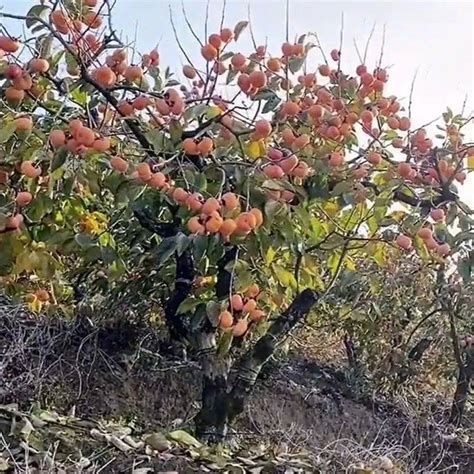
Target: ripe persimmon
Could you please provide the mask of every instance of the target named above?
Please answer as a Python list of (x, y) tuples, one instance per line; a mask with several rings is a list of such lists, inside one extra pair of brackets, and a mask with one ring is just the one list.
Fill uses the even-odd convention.
[(117, 79), (117, 77), (110, 67), (106, 66), (101, 66), (94, 70), (93, 77), (95, 80), (101, 87), (108, 88), (114, 85)]
[(17, 204), (21, 207), (23, 207), (29, 204), (33, 199), (32, 193), (25, 191), (18, 193), (15, 200)]
[(226, 192), (222, 197), (222, 201), (226, 210), (229, 211), (233, 210), (239, 207), (240, 203), (239, 202), (239, 198), (236, 194), (231, 192)]
[(234, 337), (239, 337), (243, 336), (246, 332), (248, 328), (248, 324), (246, 320), (244, 319), (239, 319), (232, 329), (232, 333)]
[(256, 71), (251, 72), (249, 75), (250, 84), (257, 89), (259, 89), (263, 87), (267, 84), (267, 77), (263, 71), (256, 70)]
[(273, 164), (271, 165), (266, 166), (263, 170), (266, 176), (267, 176), (272, 179), (280, 179), (284, 177), (285, 173), (282, 168), (278, 165)]
[(22, 214), (16, 214), (11, 216), (10, 216), (6, 219), (5, 226), (8, 229), (19, 229), (23, 223), (24, 219)]
[(157, 110), (161, 115), (165, 115), (165, 116), (170, 114), (170, 107), (164, 99), (159, 98), (155, 100), (155, 106)]
[(251, 232), (256, 226), (257, 222), (256, 218), (253, 214), (249, 213), (242, 213), (235, 219), (236, 227), (235, 232), (241, 235), (245, 235)]
[(281, 70), (281, 63), (280, 59), (276, 58), (270, 58), (267, 62), (267, 67), (270, 71), (275, 72), (277, 72)]
[(252, 298), (251, 298), (247, 300), (243, 307), (242, 311), (245, 313), (249, 313), (254, 310), (256, 309), (257, 305), (256, 301)]
[(137, 65), (132, 65), (127, 67), (123, 74), (125, 78), (128, 82), (133, 82), (141, 80), (143, 76), (143, 71), (141, 67)]
[(207, 231), (211, 233), (215, 233), (219, 231), (224, 222), (222, 217), (217, 214), (213, 214), (206, 222), (205, 227)]
[(15, 131), (20, 132), (28, 132), (32, 130), (33, 126), (33, 122), (31, 117), (27, 116), (22, 116), (15, 119), (14, 122), (15, 127)]
[(396, 239), (396, 244), (401, 248), (405, 250), (409, 250), (412, 246), (412, 242), (411, 238), (403, 234), (400, 234)]
[(34, 166), (32, 161), (28, 160), (22, 162), (20, 166), (20, 170), (22, 174), (29, 178), (34, 178), (38, 177), (41, 173), (41, 169)]
[(95, 139), (92, 145), (92, 147), (95, 151), (100, 152), (104, 152), (109, 150), (111, 145), (110, 140), (108, 137), (100, 137), (102, 138)]
[(307, 146), (310, 142), (310, 140), (309, 136), (305, 134), (302, 134), (296, 138), (292, 145), (294, 150), (298, 151), (302, 149)]
[(437, 208), (438, 209), (433, 209), (430, 214), (431, 218), (436, 222), (440, 222), (444, 221), (445, 217), (445, 213), (443, 209)]
[(242, 54), (238, 53), (233, 55), (231, 59), (231, 63), (234, 68), (238, 70), (240, 70), (245, 66), (247, 62), (247, 58)]
[(379, 153), (372, 151), (367, 156), (367, 161), (375, 166), (379, 165), (381, 163), (382, 159), (381, 155)]
[(140, 111), (145, 109), (150, 105), (151, 101), (148, 96), (142, 95), (138, 95), (132, 102), (133, 106), (136, 110), (140, 110)]
[(223, 329), (227, 329), (233, 326), (233, 318), (232, 314), (228, 311), (222, 311), (219, 315), (219, 327)]
[(241, 90), (245, 93), (249, 92), (252, 86), (250, 82), (250, 79), (248, 74), (242, 74), (238, 77), (237, 84)]
[(32, 79), (29, 73), (23, 70), (22, 74), (16, 77), (12, 80), (12, 84), (14, 88), (21, 90), (30, 90), (33, 84)]
[(189, 194), (187, 191), (182, 188), (178, 187), (173, 191), (173, 198), (177, 203), (181, 204), (185, 203), (188, 198)]
[(244, 304), (241, 295), (235, 294), (231, 297), (230, 301), (230, 305), (232, 310), (235, 311), (241, 311), (243, 308)]
[(20, 47), (20, 42), (15, 39), (8, 36), (2, 35), (0, 37), (0, 49), (8, 53), (15, 53)]
[(282, 52), (284, 56), (289, 57), (293, 55), (293, 45), (287, 42), (286, 42), (282, 44), (281, 49)]
[(281, 135), (282, 138), (285, 144), (290, 145), (293, 143), (296, 138), (291, 128), (286, 128), (282, 130)]
[(5, 98), (6, 98), (8, 102), (17, 104), (21, 102), (24, 98), (26, 93), (22, 90), (17, 89), (13, 87), (7, 87), (5, 90)]
[(57, 129), (50, 131), (49, 140), (50, 142), (52, 147), (56, 149), (61, 147), (65, 145), (66, 141), (66, 137), (64, 132), (61, 130)]
[(272, 131), (272, 127), (269, 121), (268, 121), (264, 119), (261, 119), (255, 122), (255, 131), (258, 135), (260, 137), (264, 138), (268, 137), (271, 133)]
[(259, 293), (260, 293), (260, 289), (258, 285), (255, 283), (253, 283), (246, 289), (244, 293), (247, 298), (256, 298)]
[(198, 145), (193, 138), (186, 138), (183, 142), (182, 144), (184, 152), (189, 155), (198, 155), (199, 153)]
[(136, 170), (140, 179), (145, 182), (151, 179), (152, 175), (152, 173), (150, 167), (148, 163), (141, 163), (137, 166)]
[(216, 198), (212, 197), (211, 197), (206, 200), (201, 209), (201, 212), (204, 214), (209, 215), (220, 210), (221, 206), (219, 202)]
[(398, 166), (397, 170), (399, 175), (406, 179), (410, 177), (412, 173), (413, 169), (411, 165), (406, 162), (402, 162), (398, 164)]
[(216, 59), (218, 54), (218, 50), (213, 45), (209, 43), (201, 47), (201, 54), (204, 59), (209, 62), (214, 60)]
[(278, 164), (281, 167), (285, 174), (289, 174), (298, 166), (299, 160), (296, 155), (293, 154), (281, 160)]
[(82, 122), (78, 119), (72, 119), (69, 123), (69, 130), (70, 134), (74, 137), (76, 137), (79, 130), (84, 126)]
[(35, 293), (36, 298), (41, 302), (48, 302), (50, 298), (50, 297), (49, 293), (45, 290), (43, 289), (39, 289), (41, 290), (37, 290)]
[(118, 156), (115, 156), (111, 158), (110, 163), (111, 167), (116, 171), (123, 173), (125, 173), (128, 169), (129, 165), (127, 161), (122, 158)]
[(88, 11), (83, 17), (83, 22), (92, 29), (97, 29), (101, 27), (102, 23), (102, 19), (98, 13), (93, 11)]
[(220, 32), (220, 37), (223, 42), (227, 43), (233, 39), (234, 35), (233, 31), (231, 29), (227, 28), (223, 28)]
[(222, 224), (219, 230), (219, 232), (224, 239), (228, 239), (236, 230), (237, 226), (236, 222), (232, 219), (226, 219)]
[(48, 61), (46, 59), (42, 58), (33, 58), (29, 63), (29, 68), (31, 72), (36, 73), (46, 73), (49, 69), (50, 66)]
[(255, 309), (249, 313), (249, 319), (255, 322), (258, 322), (264, 319), (265, 315), (264, 311), (257, 309)]
[(308, 164), (307, 163), (303, 161), (299, 161), (298, 165), (291, 171), (291, 175), (297, 177), (302, 178), (306, 177), (310, 173), (310, 169)]
[(195, 78), (197, 74), (195, 69), (192, 66), (188, 65), (184, 65), (182, 70), (185, 77), (192, 80), (193, 79)]
[(338, 152), (332, 152), (329, 158), (329, 165), (332, 167), (338, 167), (342, 165), (344, 161), (344, 158), (342, 154)]
[(290, 101), (283, 103), (282, 110), (282, 112), (287, 115), (290, 116), (295, 116), (299, 113), (301, 109), (299, 105), (296, 102)]
[(166, 177), (163, 173), (159, 172), (153, 174), (147, 184), (151, 187), (157, 189), (162, 188), (165, 186), (166, 182)]
[(418, 236), (422, 239), (426, 241), (427, 240), (432, 239), (433, 235), (433, 234), (432, 230), (426, 227), (422, 227), (417, 233)]
[(202, 196), (198, 193), (194, 193), (189, 195), (186, 201), (186, 204), (189, 209), (195, 212), (197, 212), (201, 210), (203, 204), (202, 201)]
[(219, 34), (214, 34), (211, 34), (208, 39), (208, 43), (218, 50), (219, 50), (222, 44), (222, 40)]
[(201, 155), (206, 156), (213, 150), (214, 146), (213, 140), (211, 138), (207, 137), (203, 137), (199, 143), (197, 144), (197, 148), (199, 152)]
[(88, 127), (82, 126), (77, 131), (75, 137), (79, 144), (82, 145), (89, 147), (93, 145), (95, 138), (95, 134), (93, 130)]
[(320, 75), (324, 77), (328, 77), (330, 75), (331, 71), (330, 67), (326, 64), (323, 64), (319, 66), (318, 70)]
[(188, 230), (192, 233), (195, 233), (201, 235), (205, 233), (205, 228), (200, 221), (199, 217), (195, 216), (194, 216), (187, 222), (187, 226)]

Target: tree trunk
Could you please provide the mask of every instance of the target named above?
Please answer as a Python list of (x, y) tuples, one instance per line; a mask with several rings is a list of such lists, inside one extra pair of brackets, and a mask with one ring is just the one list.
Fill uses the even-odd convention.
[(227, 434), (229, 425), (243, 412), (261, 369), (274, 353), (276, 349), (307, 315), (312, 307), (316, 303), (318, 295), (314, 291), (307, 289), (298, 295), (286, 311), (275, 319), (265, 335), (260, 338), (256, 343), (232, 368), (236, 373), (232, 382), (229, 381), (230, 363), (230, 358), (219, 358), (215, 351), (215, 334), (209, 334), (202, 339), (202, 356), (201, 361), (203, 377), (202, 407), (196, 419), (196, 431), (198, 436), (209, 442), (221, 442)]
[(466, 351), (466, 364), (462, 366), (459, 370), (456, 388), (453, 399), (449, 421), (457, 426), (461, 425), (467, 399), (468, 399), (471, 380), (474, 375), (474, 350), (472, 349)]

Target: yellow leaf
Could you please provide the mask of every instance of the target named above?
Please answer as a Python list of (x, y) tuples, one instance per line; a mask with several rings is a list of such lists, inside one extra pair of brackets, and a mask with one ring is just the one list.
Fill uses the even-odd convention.
[(340, 207), (338, 203), (329, 201), (330, 202), (325, 203), (324, 207), (323, 208), (326, 213), (331, 217), (334, 217), (340, 211)]
[(271, 247), (270, 246), (267, 250), (265, 257), (266, 261), (266, 264), (269, 265), (273, 260), (276, 254), (276, 250)]
[(40, 301), (35, 297), (32, 301), (28, 303), (28, 308), (33, 312), (38, 313), (41, 311), (42, 307), (42, 302)]
[(467, 157), (467, 165), (468, 169), (473, 170), (474, 170), (474, 155), (472, 155)]
[(222, 114), (223, 110), (216, 106), (210, 106), (206, 113), (206, 117), (209, 119), (215, 118), (216, 117)]
[(264, 155), (265, 151), (265, 146), (263, 140), (258, 140), (260, 141), (254, 141), (250, 142), (247, 146), (247, 154), (250, 158), (255, 160), (256, 159)]

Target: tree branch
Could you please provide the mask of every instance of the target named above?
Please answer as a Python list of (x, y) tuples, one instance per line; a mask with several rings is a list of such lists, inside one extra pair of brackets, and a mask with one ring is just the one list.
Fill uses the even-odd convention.
[(274, 353), (276, 349), (296, 326), (306, 317), (311, 309), (317, 301), (319, 296), (314, 290), (306, 289), (299, 293), (286, 311), (276, 318), (269, 328), (266, 334), (257, 341), (253, 348), (248, 351), (240, 360), (237, 365), (237, 376), (232, 390), (229, 395), (229, 405), (228, 421), (231, 422), (237, 415), (243, 411), (246, 399), (252, 390), (258, 376), (263, 366)]

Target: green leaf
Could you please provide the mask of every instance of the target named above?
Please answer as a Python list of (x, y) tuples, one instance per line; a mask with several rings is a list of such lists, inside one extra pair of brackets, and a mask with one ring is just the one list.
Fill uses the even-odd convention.
[(295, 277), (293, 273), (277, 265), (273, 265), (273, 268), (275, 275), (282, 286), (287, 287), (291, 287), (292, 289), (296, 289), (297, 285), (297, 283)]
[(27, 28), (30, 28), (37, 23), (38, 23), (38, 18), (40, 18), (50, 9), (46, 6), (42, 5), (35, 5), (29, 10), (27, 14), (27, 18), (25, 21)]
[(226, 332), (221, 336), (218, 344), (217, 353), (218, 356), (223, 356), (227, 354), (231, 348), (233, 339), (233, 336), (231, 331), (227, 332)]
[(11, 138), (15, 131), (15, 126), (14, 122), (10, 122), (5, 125), (2, 125), (0, 129), (0, 143), (5, 143)]
[(76, 242), (80, 247), (85, 249), (93, 247), (95, 244), (93, 238), (88, 234), (80, 233), (82, 234), (77, 234), (74, 238)]
[(292, 73), (296, 73), (301, 68), (304, 63), (306, 59), (306, 56), (301, 56), (303, 57), (298, 57), (294, 58), (289, 61), (289, 68)]
[(53, 211), (54, 205), (53, 201), (48, 197), (43, 194), (39, 194), (34, 200), (28, 207), (26, 211), (26, 214), (29, 219), (34, 222), (38, 222), (42, 220), (44, 216), (45, 216)]
[(177, 249), (178, 242), (176, 236), (172, 236), (163, 239), (159, 245), (155, 250), (154, 253), (160, 265), (163, 265), (174, 253)]
[(199, 305), (202, 302), (200, 300), (195, 298), (196, 297), (191, 296), (191, 297), (186, 298), (179, 306), (176, 312), (177, 314), (181, 314), (189, 312)]
[(198, 104), (186, 109), (186, 110), (183, 115), (184, 119), (188, 121), (191, 121), (204, 115), (209, 108), (210, 107), (206, 104)]
[(472, 268), (470, 260), (467, 260), (463, 259), (458, 262), (458, 270), (461, 276), (466, 283), (470, 281), (472, 274), (472, 272), (473, 268)]
[(207, 316), (213, 327), (217, 327), (219, 322), (219, 316), (221, 312), (221, 304), (217, 302), (213, 301), (211, 301), (206, 304), (206, 310)]
[(175, 144), (180, 142), (182, 138), (183, 129), (181, 125), (180, 125), (178, 121), (172, 121), (170, 124), (169, 129), (171, 140), (171, 142)]
[(345, 181), (344, 181), (337, 183), (335, 187), (333, 189), (331, 194), (334, 196), (338, 196), (348, 192), (348, 191), (352, 190), (353, 184), (349, 182)]
[(230, 84), (235, 78), (239, 72), (239, 71), (233, 68), (230, 68), (227, 75), (226, 80), (226, 84)]
[(203, 446), (199, 441), (184, 430), (176, 430), (168, 434), (168, 437), (173, 440), (186, 447), (190, 447), (199, 448)]
[(167, 149), (170, 144), (169, 138), (161, 131), (157, 129), (152, 129), (145, 134), (145, 136), (156, 152), (162, 151)]
[(65, 162), (67, 158), (68, 154), (67, 150), (64, 148), (60, 148), (55, 154), (52, 160), (51, 167), (51, 171), (54, 171), (62, 166)]
[(272, 111), (280, 104), (281, 100), (276, 94), (274, 94), (267, 100), (262, 110), (262, 113), (267, 113)]
[(226, 53), (222, 54), (219, 58), (220, 61), (225, 61), (233, 57), (235, 53), (231, 51), (227, 51)]
[(237, 23), (234, 29), (234, 40), (237, 41), (239, 37), (245, 28), (247, 27), (249, 22), (247, 21), (241, 21)]
[(188, 247), (190, 243), (190, 239), (188, 236), (181, 232), (180, 232), (175, 236), (176, 240), (176, 249), (178, 256), (181, 256)]

